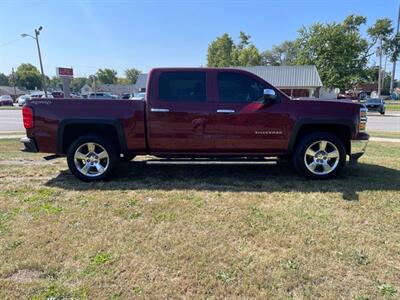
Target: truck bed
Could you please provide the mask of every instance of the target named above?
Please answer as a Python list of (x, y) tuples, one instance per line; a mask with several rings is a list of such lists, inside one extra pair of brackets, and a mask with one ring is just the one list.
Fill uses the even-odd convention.
[(82, 128), (86, 124), (106, 123), (116, 125), (119, 131), (118, 133), (125, 140), (127, 151), (145, 151), (146, 147), (145, 142), (145, 105), (143, 101), (127, 100), (59, 99), (39, 99), (37, 100), (28, 100), (26, 104), (33, 109), (34, 115), (34, 128), (27, 129), (27, 136), (35, 139), (39, 147), (39, 152), (52, 153), (63, 153), (62, 149), (55, 149), (56, 145), (60, 145), (58, 139), (63, 137), (63, 132), (69, 123), (82, 124)]

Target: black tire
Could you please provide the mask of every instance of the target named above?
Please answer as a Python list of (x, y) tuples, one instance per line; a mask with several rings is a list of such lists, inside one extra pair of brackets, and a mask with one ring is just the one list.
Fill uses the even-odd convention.
[(385, 111), (381, 111), (380, 114), (383, 115), (385, 114)]
[[(113, 172), (119, 161), (119, 157), (115, 145), (111, 142), (104, 138), (100, 136), (94, 135), (86, 135), (80, 137), (72, 143), (67, 152), (67, 160), (68, 166), (72, 174), (80, 180), (88, 182), (104, 180), (110, 178)], [(99, 149), (107, 152), (108, 157), (103, 159), (102, 162), (106, 166), (104, 171), (100, 174), (96, 175), (91, 174), (85, 175), (80, 171), (75, 163), (75, 154), (78, 149), (84, 149), (86, 143), (91, 143), (98, 144), (94, 147), (96, 148), (95, 153)], [(79, 165), (82, 163), (84, 167), (86, 163), (83, 160), (77, 160), (77, 164)], [(89, 167), (91, 171), (95, 167)]]
[(134, 154), (124, 154), (123, 157), (120, 158), (120, 161), (124, 162), (128, 162), (134, 159), (137, 156)]
[[(297, 145), (293, 157), (293, 163), (296, 170), (299, 174), (308, 178), (315, 179), (326, 179), (331, 178), (337, 175), (342, 169), (346, 163), (346, 151), (344, 146), (342, 142), (338, 137), (333, 134), (325, 132), (315, 132), (303, 137)], [(331, 148), (326, 150), (325, 149), (326, 153), (337, 149), (338, 154), (337, 163), (336, 165), (336, 158), (329, 159), (328, 163), (332, 170), (327, 173), (322, 173), (326, 171), (322, 164), (317, 164), (317, 168), (314, 170), (314, 174), (307, 166), (305, 161), (312, 161), (315, 159), (311, 156), (305, 156), (306, 151), (310, 146), (314, 145), (319, 146), (318, 141), (325, 141), (329, 142), (327, 147)], [(337, 148), (334, 149), (331, 144), (332, 144)]]

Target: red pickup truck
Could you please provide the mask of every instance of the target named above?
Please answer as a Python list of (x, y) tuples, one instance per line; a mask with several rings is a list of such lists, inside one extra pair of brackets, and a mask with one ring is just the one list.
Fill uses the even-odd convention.
[(138, 155), (148, 154), (166, 158), (221, 158), (239, 159), (273, 157), (288, 158), (292, 160), (297, 171), (308, 177), (320, 179), (329, 178), (337, 174), (346, 163), (346, 154), (353, 163), (364, 153), (369, 137), (366, 131), (366, 109), (359, 104), (341, 100), (323, 101), (306, 99), (292, 100), (285, 94), (254, 74), (241, 70), (226, 68), (156, 68), (151, 71), (148, 78), (146, 97), (144, 101), (128, 100), (37, 99), (28, 101), (23, 108), (23, 120), (27, 136), (21, 140), (25, 147), (23, 151), (53, 153), (59, 156), (66, 156), (70, 171), (78, 178), (85, 181), (101, 180), (110, 176), (120, 160), (129, 160)]

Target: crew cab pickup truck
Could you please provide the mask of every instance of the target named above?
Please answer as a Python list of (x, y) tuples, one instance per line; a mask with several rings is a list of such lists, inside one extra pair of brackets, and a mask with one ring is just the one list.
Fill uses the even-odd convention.
[(228, 68), (156, 68), (149, 73), (146, 98), (142, 101), (126, 100), (39, 99), (28, 100), (23, 109), (23, 120), (27, 136), (20, 141), (24, 144), (24, 151), (50, 153), (66, 157), (70, 171), (78, 178), (85, 181), (95, 181), (110, 177), (120, 160), (131, 160), (134, 156), (148, 154), (164, 158), (201, 158), (238, 159), (272, 157), (291, 159), (296, 170), (307, 177), (322, 179), (334, 177), (345, 166), (347, 154), (354, 163), (364, 153), (369, 137), (366, 131), (366, 110), (362, 105), (346, 100), (294, 100), (264, 80), (249, 72)]

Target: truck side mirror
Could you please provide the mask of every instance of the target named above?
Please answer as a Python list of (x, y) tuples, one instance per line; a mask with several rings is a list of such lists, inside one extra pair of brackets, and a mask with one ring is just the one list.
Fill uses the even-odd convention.
[(270, 89), (264, 89), (263, 93), (264, 101), (264, 102), (268, 103), (266, 102), (273, 102), (277, 97), (275, 91), (276, 90)]

